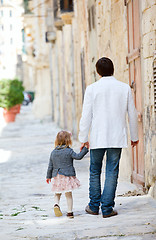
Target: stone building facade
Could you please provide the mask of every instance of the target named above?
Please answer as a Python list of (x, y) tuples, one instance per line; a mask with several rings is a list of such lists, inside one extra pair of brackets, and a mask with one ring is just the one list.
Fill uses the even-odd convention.
[(22, 47), (22, 36), (21, 32), (23, 25), (23, 18), (22, 20), (23, 9), (21, 5), (22, 4), (22, 0), (6, 0), (4, 1), (0, 1), (0, 79), (4, 78), (8, 78), (12, 79), (16, 77), (17, 77), (21, 80), (22, 80), (22, 76), (21, 72), (17, 72), (18, 58), (21, 57)]
[[(73, 134), (77, 138), (82, 108), (83, 98), (86, 86), (99, 79), (95, 71), (95, 64), (98, 58), (105, 56), (109, 57), (113, 60), (115, 68), (115, 77), (119, 80), (129, 84), (132, 88), (134, 99), (138, 113), (139, 136), (140, 138), (139, 146), (133, 152), (131, 147), (124, 149), (121, 161), (120, 177), (140, 185), (145, 189), (150, 190), (152, 196), (156, 198), (156, 158), (155, 154), (156, 138), (155, 131), (156, 97), (154, 94), (156, 87), (154, 84), (156, 80), (156, 69), (155, 50), (156, 44), (155, 35), (156, 31), (155, 20), (156, 4), (155, 0), (107, 0), (103, 1), (97, 0), (72, 0), (57, 1), (59, 0), (47, 1), (43, 0), (39, 2), (44, 6), (46, 18), (38, 21), (34, 27), (40, 31), (40, 35), (36, 35), (36, 41), (40, 41), (44, 32), (42, 25), (46, 26), (47, 42), (42, 45), (40, 51), (44, 57), (41, 62), (48, 65), (51, 70), (48, 77), (44, 80), (44, 86), (52, 101), (52, 118), (61, 128), (71, 130)], [(42, 89), (43, 85), (43, 76), (41, 72), (37, 75), (36, 82), (38, 87)], [(44, 99), (45, 95), (39, 89), (36, 93), (40, 99)], [(39, 116), (42, 108), (42, 102), (40, 102), (40, 108), (33, 107)], [(47, 91), (51, 88), (51, 93)]]
[(46, 24), (45, 18), (48, 5), (42, 1), (35, 0), (33, 1), (28, 1), (25, 9), (24, 20), (24, 42), (25, 52), (23, 53), (24, 63), (24, 84), (26, 91), (35, 91), (35, 99), (33, 103), (33, 109), (34, 113), (38, 118), (42, 118), (48, 115), (51, 115), (52, 110), (51, 91), (50, 65), (49, 62), (50, 57), (49, 54), (50, 45), (47, 44), (45, 40)]

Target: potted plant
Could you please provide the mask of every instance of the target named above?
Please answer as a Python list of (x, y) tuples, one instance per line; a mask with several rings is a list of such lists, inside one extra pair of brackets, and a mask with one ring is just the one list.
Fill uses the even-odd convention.
[(6, 122), (11, 122), (15, 121), (16, 114), (20, 112), (20, 106), (23, 101), (24, 97), (23, 94), (24, 88), (22, 84), (22, 82), (17, 79), (12, 79), (14, 80), (8, 79), (3, 79), (1, 80), (0, 81), (0, 107), (4, 108), (3, 115)]

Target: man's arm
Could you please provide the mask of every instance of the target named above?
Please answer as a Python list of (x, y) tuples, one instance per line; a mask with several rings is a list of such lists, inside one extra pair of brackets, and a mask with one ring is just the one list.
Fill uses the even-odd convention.
[(89, 87), (91, 86), (87, 87), (85, 92), (83, 105), (82, 114), (80, 121), (79, 128), (79, 140), (82, 144), (87, 143), (89, 147), (88, 138), (88, 136), (90, 127), (92, 120), (92, 100), (91, 91), (91, 87)]
[(131, 139), (131, 143), (132, 147), (136, 146), (137, 145), (139, 141), (137, 140), (139, 140), (138, 135), (138, 124), (137, 113), (134, 103), (133, 98), (130, 87), (129, 86), (128, 99), (128, 113), (129, 123), (130, 131)]

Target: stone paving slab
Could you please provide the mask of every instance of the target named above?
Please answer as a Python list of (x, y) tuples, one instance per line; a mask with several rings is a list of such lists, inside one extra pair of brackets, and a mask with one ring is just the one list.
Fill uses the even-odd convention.
[[(130, 183), (119, 181), (117, 192), (116, 204), (116, 208), (120, 215), (105, 219), (102, 218), (101, 213), (97, 216), (87, 215), (84, 210), (88, 200), (88, 186), (89, 154), (81, 161), (75, 161), (75, 165), (77, 172), (77, 176), (81, 183), (81, 187), (73, 192), (74, 202), (74, 209), (75, 219), (68, 219), (66, 216), (66, 200), (64, 195), (62, 195), (61, 202), (61, 208), (64, 216), (57, 218), (55, 217), (53, 211), (53, 196), (50, 185), (46, 184), (45, 179), (49, 156), (53, 146), (56, 134), (60, 129), (48, 119), (45, 121), (36, 120), (31, 113), (31, 108), (23, 107), (21, 113), (17, 118), (16, 122), (8, 125), (1, 129), (0, 146), (0, 240), (52, 240), (62, 240), (66, 239), (73, 240), (85, 239), (128, 240), (151, 240), (156, 239), (156, 201), (147, 195), (139, 196), (131, 196), (121, 195), (127, 192), (137, 190), (136, 186)], [(79, 143), (74, 140), (73, 147), (77, 152), (79, 149)], [(105, 181), (103, 176), (102, 181)]]

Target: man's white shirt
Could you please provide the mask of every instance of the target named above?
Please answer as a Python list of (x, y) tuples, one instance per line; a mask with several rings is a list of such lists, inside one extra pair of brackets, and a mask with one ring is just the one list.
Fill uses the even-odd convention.
[(131, 139), (133, 141), (138, 141), (138, 132), (137, 113), (132, 96), (131, 89), (128, 84), (122, 82), (117, 80), (112, 76), (108, 77), (103, 77), (96, 82), (88, 86), (85, 93), (84, 98), (82, 114), (79, 126), (79, 140), (82, 144), (88, 141), (89, 129), (90, 131), (90, 141), (89, 139), (91, 149), (102, 148), (127, 148), (127, 135), (126, 116), (128, 112), (129, 123)]

